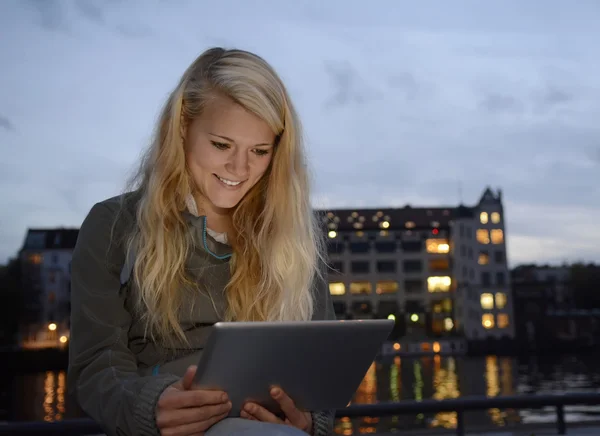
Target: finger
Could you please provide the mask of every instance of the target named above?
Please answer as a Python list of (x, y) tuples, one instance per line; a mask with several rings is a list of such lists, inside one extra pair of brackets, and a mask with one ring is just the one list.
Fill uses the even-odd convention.
[(196, 372), (197, 368), (197, 366), (193, 365), (188, 367), (184, 376), (182, 379), (182, 389), (187, 390), (191, 389)]
[(243, 409), (244, 411), (258, 420), (263, 422), (278, 423), (283, 423), (283, 421), (275, 415), (263, 407), (257, 404), (253, 403), (246, 403)]
[(245, 411), (246, 410), (241, 410), (240, 412), (240, 416), (245, 419), (251, 420), (258, 421), (257, 418), (256, 418)]
[(164, 393), (159, 399), (158, 407), (162, 409), (178, 409), (190, 407), (198, 407), (208, 405), (215, 405), (227, 403), (229, 399), (225, 392), (220, 391), (198, 390), (191, 390), (183, 391), (172, 388), (167, 388)]
[(160, 428), (169, 428), (192, 423), (211, 419), (215, 416), (229, 413), (231, 409), (231, 403), (228, 403), (220, 405), (214, 405), (181, 409), (168, 410), (162, 409), (158, 410), (156, 417), (157, 426)]
[(219, 415), (203, 421), (197, 421), (192, 423), (166, 428), (161, 430), (161, 436), (189, 436), (197, 434), (201, 434), (204, 432), (217, 422), (225, 418), (229, 413), (225, 413), (220, 415)]
[(279, 404), (287, 419), (295, 426), (304, 427), (305, 423), (305, 417), (303, 412), (298, 409), (293, 401), (282, 389), (278, 387), (271, 388), (271, 395)]

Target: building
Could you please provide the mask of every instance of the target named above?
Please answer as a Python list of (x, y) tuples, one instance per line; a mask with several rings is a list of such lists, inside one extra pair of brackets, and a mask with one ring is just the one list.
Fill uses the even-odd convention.
[(329, 286), (338, 318), (392, 318), (396, 320), (395, 336), (419, 341), (427, 338), (462, 337), (472, 342), (514, 338), (513, 305), (510, 296), (510, 280), (506, 252), (506, 233), (501, 191), (495, 192), (487, 188), (475, 206), (423, 207), (416, 208), (408, 205), (401, 208), (324, 210), (320, 211), (327, 236), (330, 263)]
[(29, 229), (19, 255), (21, 267), (23, 296), (25, 300), (25, 315), (20, 327), (20, 343), (22, 347), (31, 348), (58, 346), (67, 342), (69, 335), (70, 301), (70, 274), (72, 253), (78, 236), (78, 229)]

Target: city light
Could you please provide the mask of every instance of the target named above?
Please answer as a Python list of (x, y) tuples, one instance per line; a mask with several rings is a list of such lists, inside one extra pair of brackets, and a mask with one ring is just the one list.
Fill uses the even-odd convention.
[(330, 230), (328, 234), (329, 238), (335, 238), (337, 235), (336, 231), (332, 231), (334, 230), (331, 231)]
[(410, 318), (412, 322), (418, 322), (419, 318), (420, 317), (416, 314), (415, 313), (411, 314)]
[(434, 353), (439, 353), (441, 349), (440, 344), (438, 342), (434, 342), (433, 345), (433, 349)]
[(48, 330), (52, 331), (56, 331), (57, 327), (58, 326), (54, 323), (50, 323), (48, 326)]
[(60, 342), (64, 344), (65, 343), (69, 340), (68, 339), (66, 336), (61, 336), (59, 340)]
[(391, 320), (395, 320), (396, 318), (394, 314), (389, 314), (387, 318)]

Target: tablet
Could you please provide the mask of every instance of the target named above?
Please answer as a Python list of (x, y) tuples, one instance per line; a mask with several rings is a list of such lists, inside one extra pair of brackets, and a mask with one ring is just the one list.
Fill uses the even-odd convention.
[(220, 389), (227, 393), (232, 403), (232, 409), (229, 416), (238, 417), (245, 402), (254, 401), (277, 414), (281, 413), (277, 403), (269, 396), (270, 386), (279, 385), (292, 399), (298, 408), (309, 411), (343, 408), (347, 406), (392, 329), (395, 321), (386, 319), (382, 320), (351, 320), (272, 322), (219, 322), (214, 325), (200, 359), (194, 382), (195, 388), (208, 389)]

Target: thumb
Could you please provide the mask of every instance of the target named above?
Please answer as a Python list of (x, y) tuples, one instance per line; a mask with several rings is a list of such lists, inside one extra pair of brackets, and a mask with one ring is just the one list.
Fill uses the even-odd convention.
[(191, 389), (196, 372), (197, 368), (196, 364), (188, 367), (181, 381), (182, 385), (181, 385), (183, 390), (187, 390)]

